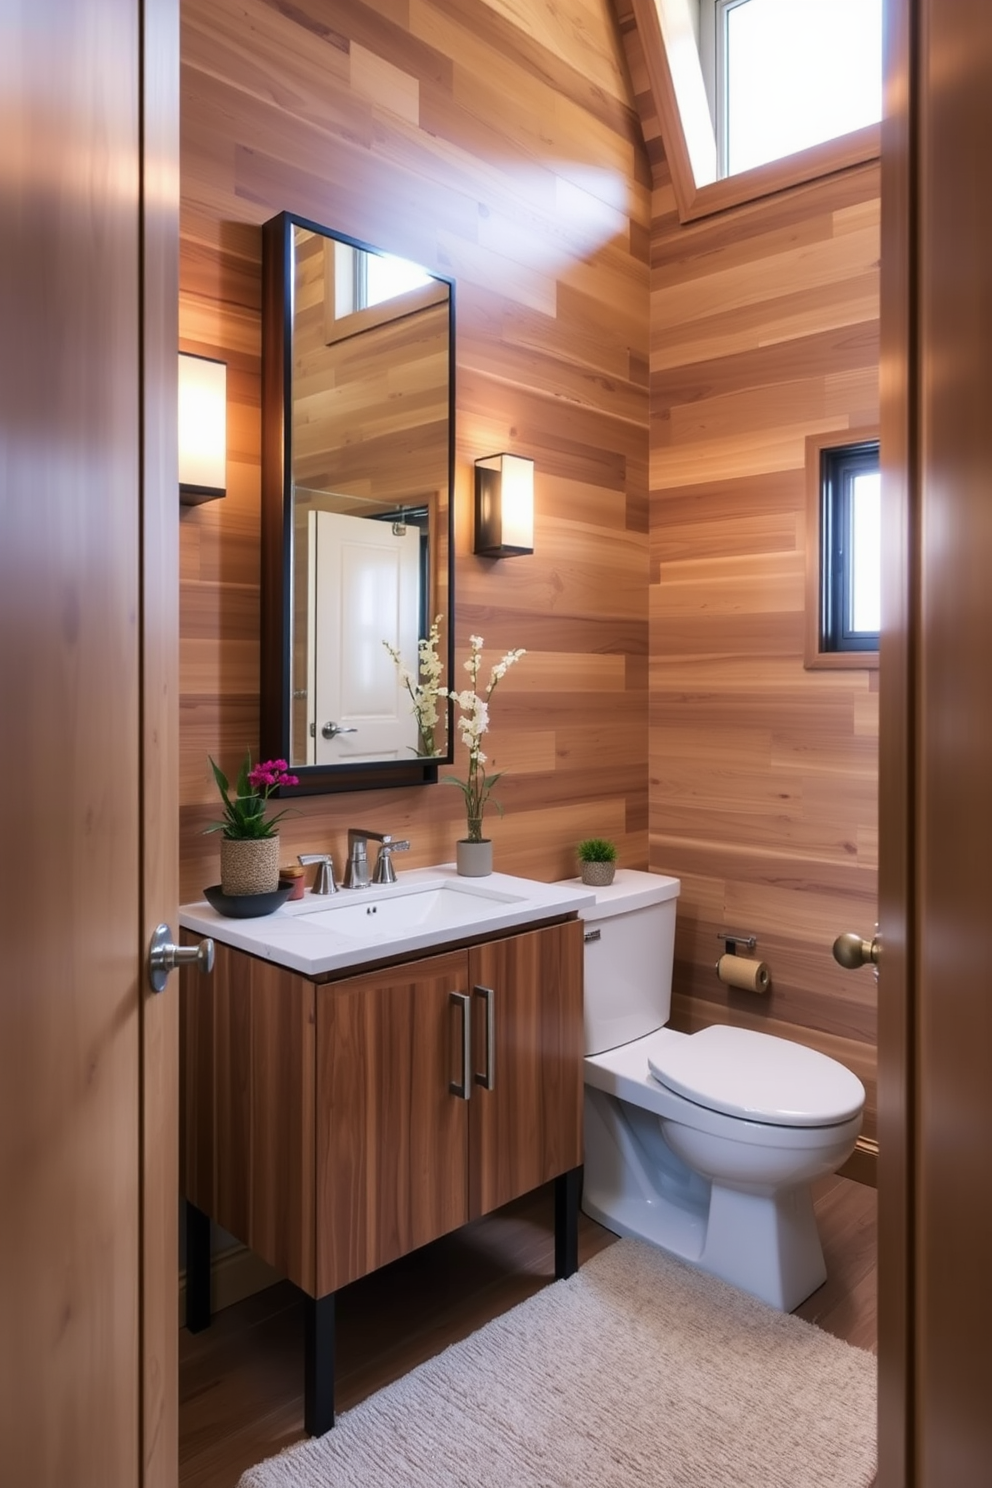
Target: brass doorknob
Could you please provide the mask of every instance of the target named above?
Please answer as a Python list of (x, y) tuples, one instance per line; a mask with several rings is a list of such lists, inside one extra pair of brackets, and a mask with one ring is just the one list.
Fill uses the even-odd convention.
[(835, 940), (832, 947), (834, 959), (845, 969), (854, 969), (871, 964), (877, 966), (880, 960), (881, 946), (877, 936), (868, 942), (855, 932), (846, 932)]

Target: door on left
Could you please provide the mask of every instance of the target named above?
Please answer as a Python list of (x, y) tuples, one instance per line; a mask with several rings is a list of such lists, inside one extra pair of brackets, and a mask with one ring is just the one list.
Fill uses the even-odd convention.
[(0, 1456), (3, 1481), (40, 1488), (166, 1488), (176, 1482), (176, 989), (155, 998), (145, 975), (146, 945), (156, 922), (175, 919), (177, 894), (176, 729), (176, 277), (178, 158), (178, 0), (14, 0), (3, 9), (0, 329), (0, 759), (5, 803), (0, 875), (0, 1192)]

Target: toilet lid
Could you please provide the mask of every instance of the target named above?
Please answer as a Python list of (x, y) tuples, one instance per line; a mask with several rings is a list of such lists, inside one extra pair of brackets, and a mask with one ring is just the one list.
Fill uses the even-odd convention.
[(711, 1026), (659, 1048), (648, 1059), (650, 1072), (663, 1086), (699, 1105), (720, 1112), (768, 1124), (798, 1127), (839, 1124), (861, 1112), (866, 1095), (861, 1081), (843, 1065), (817, 1051), (772, 1035), (729, 1026)]

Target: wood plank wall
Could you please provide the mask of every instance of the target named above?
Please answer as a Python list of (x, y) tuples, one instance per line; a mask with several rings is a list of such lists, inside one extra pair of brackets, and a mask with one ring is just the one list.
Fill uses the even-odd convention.
[[(803, 666), (805, 528), (804, 445), (807, 434), (868, 428), (878, 422), (879, 177), (877, 163), (681, 226), (629, 0), (616, 1), (654, 176), (651, 234), (651, 461), (650, 866), (682, 878), (676, 950), (675, 1024), (688, 1030), (722, 1020), (796, 1037), (845, 1061), (870, 1090), (864, 1135), (875, 1133), (876, 986), (870, 971), (844, 972), (831, 960), (832, 939), (848, 928), (870, 937), (876, 917), (878, 671), (809, 672)], [(715, 976), (719, 929), (753, 933), (773, 979), (769, 997), (730, 991)]]
[[(498, 868), (549, 880), (575, 873), (573, 844), (591, 832), (616, 837), (626, 864), (647, 864), (647, 314), (650, 175), (610, 0), (302, 0), (290, 7), (267, 0), (183, 0), (180, 348), (226, 360), (230, 400), (227, 499), (182, 512), (181, 705), (182, 898), (189, 901), (218, 878), (218, 838), (201, 834), (219, 812), (206, 756), (232, 770), (258, 738), (260, 224), (288, 209), (455, 277), (457, 314), (456, 615), (459, 660), (472, 633), (482, 634), (491, 661), (513, 646), (528, 649), (495, 698), (489, 755), (508, 772), (499, 789), (506, 819), (490, 818)], [(447, 787), (308, 798), (283, 825), (284, 855), (330, 848), (342, 856), (347, 825), (358, 823), (412, 838), (411, 866), (450, 859), (464, 827), (461, 794)], [(495, 563), (470, 555), (472, 460), (505, 448), (536, 461), (536, 554)]]

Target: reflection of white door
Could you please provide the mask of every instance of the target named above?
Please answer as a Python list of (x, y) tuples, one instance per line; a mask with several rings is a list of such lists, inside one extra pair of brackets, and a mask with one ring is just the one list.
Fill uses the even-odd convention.
[(420, 532), (414, 525), (395, 531), (391, 523), (321, 511), (313, 514), (314, 602), (311, 692), (314, 700), (314, 763), (331, 764), (414, 758), (419, 737), (409, 695), (383, 642), (398, 650), (408, 670), (416, 676), (418, 661), (420, 562)]

